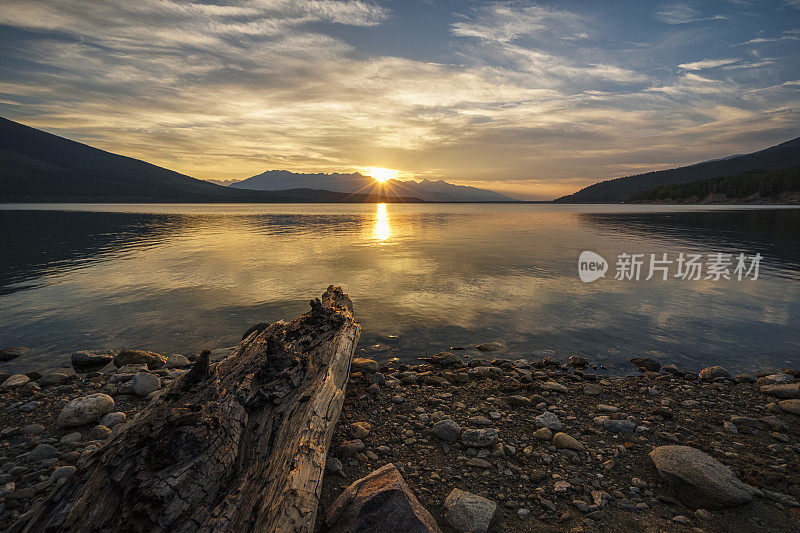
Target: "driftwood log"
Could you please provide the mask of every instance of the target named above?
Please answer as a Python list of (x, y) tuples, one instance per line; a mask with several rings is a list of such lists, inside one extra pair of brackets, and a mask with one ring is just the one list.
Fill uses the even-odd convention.
[(210, 364), (205, 351), (188, 373), (176, 380), (104, 446), (92, 453), (65, 484), (53, 492), (18, 529), (25, 531), (251, 531), (288, 532), (313, 531), (327, 450), (341, 409), (353, 354), (360, 334), (348, 296), (331, 285), (320, 300), (311, 301), (311, 311), (289, 323), (279, 322), (251, 332), (222, 363)]

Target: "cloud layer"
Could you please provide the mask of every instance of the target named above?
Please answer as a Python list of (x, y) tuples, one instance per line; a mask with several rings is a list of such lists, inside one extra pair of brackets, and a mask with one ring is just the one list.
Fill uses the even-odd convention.
[[(344, 171), (367, 166), (395, 168), (413, 175), (487, 187), (528, 198), (553, 198), (599, 179), (756, 149), (800, 134), (799, 60), (789, 38), (799, 35), (772, 8), (739, 23), (735, 13), (708, 12), (681, 4), (666, 4), (647, 12), (632, 8), (615, 13), (593, 9), (592, 4), (568, 12), (537, 5), (495, 2), (471, 6), (418, 8), (395, 2), (254, 0), (217, 5), (204, 2), (98, 0), (66, 3), (57, 0), (9, 1), (1, 9), (0, 105), (4, 116), (120, 153), (140, 158), (199, 177), (245, 177), (273, 168), (300, 171)], [(417, 39), (424, 54), (407, 51)], [(788, 4), (779, 8), (798, 13)]]

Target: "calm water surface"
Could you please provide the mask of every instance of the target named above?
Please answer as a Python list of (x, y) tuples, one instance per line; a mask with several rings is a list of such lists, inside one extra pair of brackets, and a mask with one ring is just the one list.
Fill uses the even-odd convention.
[[(308, 309), (308, 300), (321, 294), (329, 283), (341, 285), (352, 298), (364, 330), (361, 346), (383, 343), (392, 348), (373, 355), (378, 358), (397, 356), (408, 360), (455, 346), (498, 340), (507, 346), (501, 357), (567, 357), (578, 353), (605, 364), (614, 372), (628, 372), (627, 358), (645, 355), (690, 370), (718, 362), (733, 370), (753, 370), (800, 365), (800, 210), (691, 207), (432, 204), (304, 205), (48, 205), (0, 205), (2, 244), (0, 256), (0, 344), (31, 346), (33, 354), (0, 365), (0, 372), (61, 367), (73, 350), (136, 347), (167, 353), (185, 353), (235, 344), (250, 324), (294, 317)], [(617, 254), (622, 253), (760, 253), (763, 257), (758, 281), (618, 281), (613, 278)], [(577, 259), (583, 249), (601, 253), (612, 265), (607, 277), (589, 284), (579, 281)]]

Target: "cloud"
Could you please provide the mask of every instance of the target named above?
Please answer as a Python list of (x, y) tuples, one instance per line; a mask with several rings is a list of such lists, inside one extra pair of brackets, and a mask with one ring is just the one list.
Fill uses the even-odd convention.
[(687, 63), (680, 64), (678, 67), (685, 70), (698, 71), (698, 70), (711, 69), (736, 63), (740, 61), (739, 59), (703, 59), (703, 60)]
[(700, 12), (684, 3), (675, 3), (667, 5), (655, 13), (654, 17), (658, 20), (667, 24), (675, 25), (702, 21), (726, 19), (720, 14), (712, 17), (703, 17)]
[[(451, 30), (453, 34), (463, 37), (474, 37), (500, 43), (507, 43), (521, 38), (533, 36), (538, 33), (548, 30), (557, 25), (562, 29), (576, 28), (580, 26), (580, 17), (571, 12), (551, 9), (538, 6), (520, 7), (510, 3), (498, 3), (478, 9), (476, 16), (451, 24)], [(589, 36), (584, 32), (577, 32), (572, 36), (584, 35)]]
[[(680, 64), (680, 69), (663, 69), (652, 65), (677, 64), (699, 45), (688, 41), (686, 29), (667, 27), (667, 35), (636, 46), (636, 54), (617, 54), (620, 43), (616, 27), (591, 15), (515, 3), (492, 3), (459, 14), (435, 38), (446, 43), (448, 54), (406, 58), (399, 51), (378, 53), (340, 35), (364, 32), (395, 18), (386, 8), (367, 2), (238, 1), (222, 6), (203, 2), (88, 0), (70, 4), (53, 0), (22, 2), (8, 0), (0, 12), (0, 22), (16, 29), (18, 38), (0, 42), (0, 106), (10, 118), (199, 177), (242, 178), (276, 167), (299, 171), (348, 171), (364, 165), (394, 168), (428, 178), (446, 178), (464, 185), (497, 183), (497, 189), (531, 198), (553, 198), (599, 179), (665, 165), (666, 160), (685, 164), (783, 140), (800, 124), (795, 71), (784, 77), (754, 76), (746, 70), (779, 59), (704, 59)], [(665, 54), (680, 44), (680, 54)], [(702, 39), (704, 35), (693, 31), (690, 39)]]

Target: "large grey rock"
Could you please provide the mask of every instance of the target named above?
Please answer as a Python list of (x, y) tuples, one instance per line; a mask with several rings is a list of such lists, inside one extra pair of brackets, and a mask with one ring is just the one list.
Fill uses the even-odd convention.
[(24, 347), (7, 347), (0, 350), (0, 362), (9, 361), (26, 354), (30, 351), (30, 348)]
[(143, 372), (135, 374), (132, 380), (133, 388), (136, 395), (143, 397), (160, 389), (161, 386), (159, 377), (153, 374)]
[(800, 398), (800, 383), (785, 383), (783, 384), (777, 384), (765, 385), (761, 387), (761, 392), (765, 394), (787, 399)]
[(703, 369), (699, 373), (699, 378), (708, 381), (712, 381), (719, 378), (730, 379), (732, 378), (731, 374), (723, 367), (719, 366), (712, 366)]
[(434, 519), (415, 497), (393, 464), (388, 464), (376, 470), (347, 487), (331, 506), (327, 510), (326, 519), (327, 533), (354, 533), (359, 532), (382, 533), (398, 532), (419, 533), (440, 533), (440, 529)]
[(62, 410), (58, 418), (58, 425), (64, 427), (81, 426), (96, 421), (105, 414), (113, 410), (115, 404), (113, 398), (103, 393), (97, 393), (74, 399), (67, 404)]
[(713, 510), (748, 503), (753, 499), (753, 489), (739, 480), (729, 468), (698, 449), (686, 446), (669, 445), (657, 447), (650, 453), (650, 457), (660, 474), (672, 488), (677, 498), (689, 507)]
[(0, 386), (0, 388), (6, 389), (10, 389), (19, 387), (23, 386), (29, 382), (30, 378), (23, 374), (18, 374), (8, 377)]
[(113, 358), (113, 363), (117, 368), (130, 364), (146, 364), (150, 370), (162, 368), (166, 362), (166, 358), (163, 356), (154, 352), (139, 350), (123, 350)]
[(114, 354), (112, 353), (97, 353), (86, 351), (80, 351), (72, 354), (71, 359), (71, 363), (75, 371), (79, 373), (83, 373), (101, 369), (113, 360)]
[(461, 428), (455, 421), (447, 419), (437, 422), (433, 427), (433, 432), (441, 439), (450, 443), (455, 443), (460, 436)]
[(486, 533), (496, 512), (497, 504), (490, 500), (454, 487), (446, 498), (444, 504), (447, 520), (450, 526), (460, 533)]
[(461, 440), (464, 445), (469, 447), (478, 448), (486, 447), (494, 445), (498, 440), (498, 431), (495, 429), (466, 429), (461, 435)]

